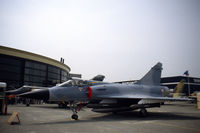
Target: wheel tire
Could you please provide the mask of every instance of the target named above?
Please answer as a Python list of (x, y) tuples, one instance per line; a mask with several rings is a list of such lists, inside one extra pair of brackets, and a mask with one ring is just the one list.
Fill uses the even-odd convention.
[(78, 120), (78, 115), (74, 114), (70, 117), (74, 120)]
[(148, 115), (148, 113), (146, 109), (141, 109), (139, 113), (141, 117), (147, 117)]

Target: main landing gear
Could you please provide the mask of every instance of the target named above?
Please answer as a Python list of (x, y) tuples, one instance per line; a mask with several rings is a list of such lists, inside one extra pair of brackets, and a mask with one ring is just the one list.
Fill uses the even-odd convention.
[(145, 108), (141, 108), (140, 112), (139, 113), (140, 116), (143, 117), (147, 117), (148, 115), (148, 113), (146, 109)]

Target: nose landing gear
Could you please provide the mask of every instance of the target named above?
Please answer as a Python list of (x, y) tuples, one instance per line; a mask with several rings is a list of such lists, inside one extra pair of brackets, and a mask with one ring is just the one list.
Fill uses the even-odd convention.
[(78, 112), (78, 108), (75, 102), (71, 103), (70, 104), (70, 109), (71, 109), (73, 113), (71, 117), (72, 120), (78, 120), (78, 115), (77, 114)]
[(71, 117), (72, 120), (78, 120), (78, 115), (77, 114), (73, 114)]

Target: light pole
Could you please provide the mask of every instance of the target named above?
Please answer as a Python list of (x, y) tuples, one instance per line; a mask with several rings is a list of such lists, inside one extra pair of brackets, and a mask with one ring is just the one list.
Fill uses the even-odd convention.
[(188, 93), (190, 97), (190, 90), (189, 79), (189, 75), (187, 75), (188, 83)]
[(190, 71), (186, 70), (183, 75), (186, 75), (188, 83), (188, 94), (190, 97), (190, 91), (189, 78), (189, 72)]

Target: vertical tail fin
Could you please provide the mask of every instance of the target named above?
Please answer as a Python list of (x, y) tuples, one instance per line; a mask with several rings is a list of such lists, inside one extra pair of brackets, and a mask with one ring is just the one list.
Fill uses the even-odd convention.
[(186, 83), (185, 79), (182, 79), (177, 85), (174, 89), (173, 93), (174, 91), (173, 96), (175, 98), (181, 97), (180, 96), (181, 92), (182, 93), (184, 86), (185, 81)]
[(160, 85), (161, 75), (162, 67), (162, 63), (158, 62), (155, 66), (153, 66), (149, 72), (141, 79), (135, 84), (151, 85)]

